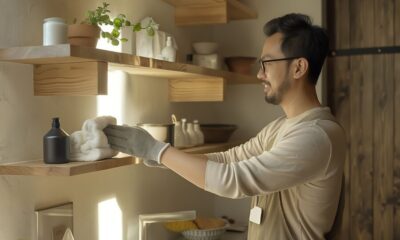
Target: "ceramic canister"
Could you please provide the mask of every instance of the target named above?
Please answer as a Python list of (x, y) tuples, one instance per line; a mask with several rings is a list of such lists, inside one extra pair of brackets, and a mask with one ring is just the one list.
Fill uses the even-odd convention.
[(67, 35), (67, 25), (64, 19), (56, 17), (51, 17), (53, 18), (48, 18), (44, 19), (43, 30), (43, 45), (50, 45), (63, 44), (68, 42)]

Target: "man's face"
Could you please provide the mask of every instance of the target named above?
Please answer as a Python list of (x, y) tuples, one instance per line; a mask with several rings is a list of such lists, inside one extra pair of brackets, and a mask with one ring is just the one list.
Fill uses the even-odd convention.
[[(285, 94), (291, 86), (291, 81), (289, 78), (289, 66), (288, 61), (277, 61), (273, 62), (268, 62), (264, 63), (265, 71), (260, 67), (257, 77), (261, 80), (264, 87), (265, 100), (269, 103), (274, 104), (280, 104)], [(261, 60), (268, 60), (284, 58), (286, 57), (281, 50), (281, 44), (283, 35), (280, 33), (276, 33), (266, 38), (262, 51)]]

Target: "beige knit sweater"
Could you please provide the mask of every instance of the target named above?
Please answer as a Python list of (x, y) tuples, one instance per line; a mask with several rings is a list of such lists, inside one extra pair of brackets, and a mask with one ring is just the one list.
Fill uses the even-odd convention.
[(309, 110), (293, 118), (288, 119), (282, 117), (270, 123), (255, 137), (241, 145), (225, 152), (206, 154), (209, 159), (206, 170), (205, 189), (218, 195), (231, 198), (237, 198), (252, 197), (252, 207), (257, 206), (263, 209), (261, 224), (249, 223), (249, 240), (310, 239), (323, 239), (324, 234), (331, 229), (337, 209), (340, 192), (345, 154), (345, 138), (343, 130), (336, 122), (329, 109), (321, 107)]

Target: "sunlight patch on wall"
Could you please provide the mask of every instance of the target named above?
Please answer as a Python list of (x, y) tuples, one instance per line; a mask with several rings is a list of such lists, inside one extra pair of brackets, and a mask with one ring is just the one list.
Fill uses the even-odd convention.
[(98, 232), (99, 240), (122, 240), (123, 238), (122, 232), (123, 230), (122, 216), (122, 212), (115, 197), (111, 199), (107, 200), (98, 203)]
[[(124, 111), (126, 95), (125, 92), (127, 88), (126, 86), (129, 79), (129, 75), (122, 71), (117, 70), (113, 70), (108, 72), (108, 94), (103, 96), (97, 96), (97, 115), (100, 116), (108, 115), (112, 116), (116, 118), (119, 125), (125, 122)], [(117, 45), (119, 46), (114, 46), (104, 38), (100, 38), (97, 45), (97, 48), (109, 51), (118, 52), (122, 52), (122, 44)], [(102, 30), (110, 31), (112, 30), (111, 26), (102, 26)]]
[(97, 96), (97, 115), (100, 116), (108, 115), (116, 118), (119, 125), (125, 122), (125, 118), (123, 108), (124, 110), (125, 104), (126, 96), (125, 92), (127, 80), (130, 77), (125, 72), (121, 71), (108, 71), (108, 95), (101, 96)]

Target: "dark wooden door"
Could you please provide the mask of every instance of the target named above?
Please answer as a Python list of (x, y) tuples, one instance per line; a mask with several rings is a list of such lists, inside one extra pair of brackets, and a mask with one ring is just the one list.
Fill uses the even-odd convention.
[[(328, 58), (328, 101), (333, 111), (346, 131), (348, 144), (345, 168), (345, 206), (339, 235), (336, 239), (358, 239), (369, 240), (400, 239), (400, 53), (392, 54), (367, 54), (335, 57)], [(328, 29), (330, 36), (332, 49), (346, 49), (391, 46), (400, 46), (400, 0), (336, 0), (327, 2)]]

